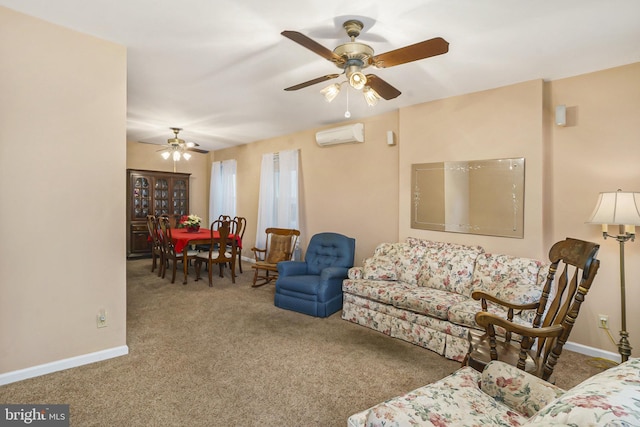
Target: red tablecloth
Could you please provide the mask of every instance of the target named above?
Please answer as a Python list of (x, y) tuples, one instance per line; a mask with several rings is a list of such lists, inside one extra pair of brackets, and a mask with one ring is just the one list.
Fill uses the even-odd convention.
[[(171, 232), (175, 247), (176, 254), (182, 252), (185, 246), (189, 244), (190, 241), (197, 240), (209, 240), (206, 242), (197, 242), (201, 244), (208, 244), (211, 238), (211, 230), (206, 228), (201, 228), (196, 232), (190, 232), (185, 228), (172, 228)], [(237, 237), (238, 247), (242, 249), (242, 242), (240, 238)], [(215, 230), (213, 238), (219, 238), (219, 233)], [(233, 238), (232, 234), (229, 238)]]

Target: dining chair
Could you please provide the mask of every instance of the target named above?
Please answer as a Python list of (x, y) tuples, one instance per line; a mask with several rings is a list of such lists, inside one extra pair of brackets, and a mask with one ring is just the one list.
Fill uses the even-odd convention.
[[(172, 270), (172, 276), (171, 283), (175, 282), (177, 267), (177, 262), (183, 260), (183, 253), (181, 252), (177, 253), (175, 249), (175, 245), (173, 240), (171, 228), (171, 222), (168, 216), (160, 216), (158, 218), (161, 241), (163, 252), (162, 272), (161, 276), (164, 278), (168, 264), (171, 262)], [(187, 256), (187, 262), (196, 258), (198, 252), (195, 250), (188, 249)]]
[[(278, 278), (278, 271), (277, 266), (278, 262), (291, 260), (301, 231), (295, 229), (273, 228), (269, 228), (265, 229), (266, 237), (265, 249), (254, 247), (250, 250), (254, 252), (255, 262), (251, 267), (255, 270), (252, 287), (258, 287), (269, 283)], [(261, 282), (257, 283), (260, 278)]]
[[(200, 244), (196, 246), (197, 250), (202, 252), (203, 251), (208, 251), (211, 245), (207, 244)], [(230, 221), (232, 220), (231, 216), (222, 214), (218, 216), (218, 220), (223, 221)], [(215, 248), (217, 249), (217, 242)]]
[[(540, 299), (529, 304), (518, 304), (500, 299), (494, 295), (483, 291), (472, 291), (472, 298), (481, 301), (482, 310), (475, 315), (476, 324), (485, 329), (485, 333), (470, 331), (469, 335), (470, 347), (463, 363), (481, 372), (490, 360), (500, 360), (548, 381), (578, 316), (581, 305), (592, 284), (598, 270), (600, 262), (595, 258), (599, 248), (598, 244), (570, 238), (554, 243), (549, 253), (550, 266)], [(518, 324), (513, 321), (513, 314), (523, 310), (535, 310), (535, 316), (530, 326)], [(505, 308), (508, 314), (506, 318), (488, 312), (488, 304), (496, 304)], [(501, 336), (497, 337), (496, 328)]]
[(233, 218), (237, 223), (237, 230), (235, 234), (235, 238), (237, 246), (237, 263), (240, 273), (243, 273), (241, 260), (242, 250), (242, 240), (246, 229), (247, 223), (246, 218), (237, 216)]
[(161, 270), (163, 262), (164, 262), (162, 246), (159, 234), (159, 229), (158, 220), (155, 215), (147, 215), (147, 226), (152, 247), (151, 253), (152, 257), (152, 262), (151, 273), (158, 267), (158, 276), (162, 275), (161, 274)]
[[(221, 220), (215, 220), (210, 227), (212, 237), (207, 251), (199, 251), (195, 259), (196, 281), (199, 280), (202, 263), (207, 263), (209, 286), (212, 287), (212, 273), (214, 264), (219, 264), (219, 276), (223, 278), (223, 269), (225, 264), (230, 264), (232, 283), (235, 283), (235, 260), (237, 251), (237, 247), (235, 239), (229, 237), (237, 232), (237, 222), (234, 220), (227, 221)], [(218, 237), (214, 237), (217, 233)]]

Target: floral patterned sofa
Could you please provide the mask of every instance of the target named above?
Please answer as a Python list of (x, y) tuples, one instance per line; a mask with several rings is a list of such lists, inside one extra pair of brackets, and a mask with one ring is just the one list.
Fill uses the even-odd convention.
[[(530, 303), (539, 299), (548, 271), (548, 264), (537, 260), (501, 254), (486, 253), (482, 247), (432, 241), (410, 237), (403, 242), (380, 244), (375, 250), (373, 256), (364, 260), (363, 266), (351, 268), (343, 284), (343, 305), (342, 318), (358, 324), (429, 349), (454, 360), (462, 361), (468, 350), (468, 334), (470, 329), (482, 329), (475, 323), (475, 314), (481, 310), (480, 302), (472, 299), (471, 294), (473, 290), (483, 290), (507, 301), (520, 304)], [(529, 326), (532, 322), (535, 312), (531, 310), (514, 315), (514, 321)], [(500, 307), (491, 304), (488, 311), (507, 316), (505, 311)]]
[(640, 358), (636, 358), (596, 375), (567, 391), (561, 389), (539, 378), (499, 361), (490, 362), (481, 374), (468, 366), (439, 381), (394, 398), (351, 416), (348, 420), (348, 427), (453, 426), (547, 426), (552, 425), (575, 426), (640, 426)]

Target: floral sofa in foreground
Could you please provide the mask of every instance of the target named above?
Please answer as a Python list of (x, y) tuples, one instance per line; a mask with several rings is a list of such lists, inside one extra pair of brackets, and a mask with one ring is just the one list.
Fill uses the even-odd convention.
[[(539, 300), (548, 271), (548, 264), (537, 260), (501, 254), (486, 253), (482, 247), (432, 241), (409, 237), (404, 242), (379, 244), (372, 257), (365, 260), (362, 267), (354, 267), (349, 270), (348, 278), (343, 281), (343, 307), (342, 318), (358, 324), (429, 349), (454, 360), (462, 361), (468, 350), (468, 334), (470, 329), (482, 329), (475, 323), (475, 314), (481, 310), (480, 302), (471, 298), (472, 290), (483, 290), (509, 302), (523, 304)], [(514, 317), (514, 321), (526, 325), (531, 325), (535, 310), (519, 312)], [(506, 311), (495, 305), (488, 305), (489, 312), (506, 316)]]
[(469, 367), (462, 368), (444, 379), (382, 403), (348, 418), (348, 427), (453, 426), (546, 426), (553, 425), (576, 426), (640, 426), (640, 358), (636, 358), (591, 377), (567, 392), (545, 381), (499, 361), (490, 362), (481, 374)]

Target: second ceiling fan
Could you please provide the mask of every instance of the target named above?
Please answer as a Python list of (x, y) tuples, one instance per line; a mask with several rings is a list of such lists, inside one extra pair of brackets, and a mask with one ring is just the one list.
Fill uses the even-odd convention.
[[(323, 46), (300, 32), (294, 31), (282, 31), (282, 35), (330, 61), (343, 70), (349, 83), (353, 88), (364, 91), (365, 98), (368, 98), (368, 92), (372, 90), (376, 92), (372, 96), (377, 95), (387, 100), (395, 98), (401, 94), (399, 90), (374, 74), (365, 74), (361, 72), (370, 66), (377, 68), (387, 68), (443, 54), (448, 52), (449, 43), (441, 37), (431, 39), (380, 54), (376, 55), (372, 47), (356, 40), (363, 28), (363, 22), (353, 19), (344, 22), (343, 27), (352, 41), (337, 46), (333, 51)], [(319, 83), (337, 78), (343, 73), (325, 75), (284, 89), (290, 91), (301, 89)], [(335, 90), (335, 96), (339, 90), (339, 85)], [(326, 94), (328, 100), (334, 99)]]

